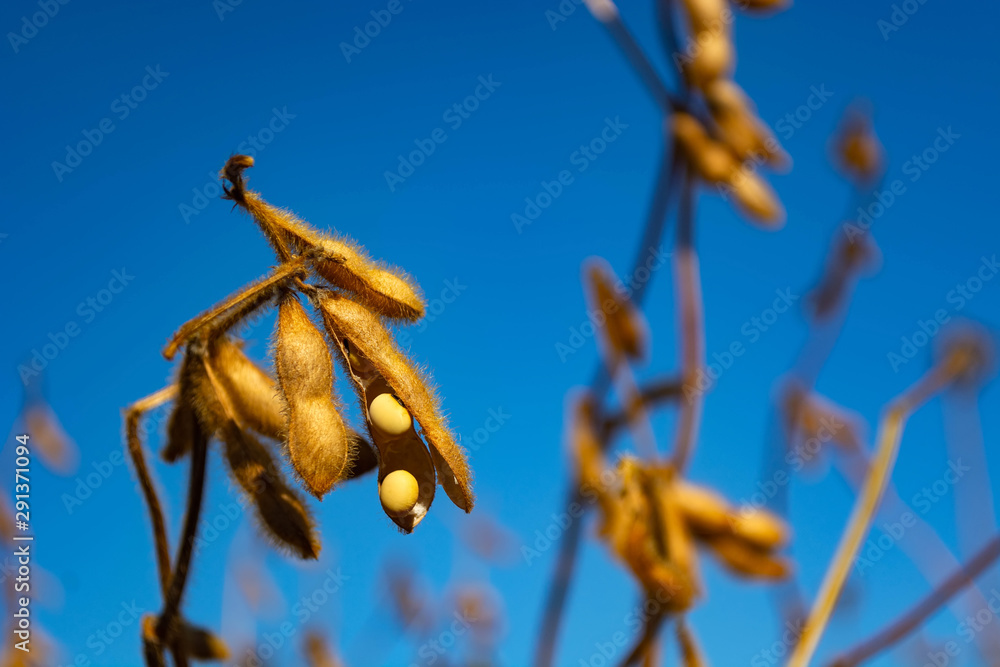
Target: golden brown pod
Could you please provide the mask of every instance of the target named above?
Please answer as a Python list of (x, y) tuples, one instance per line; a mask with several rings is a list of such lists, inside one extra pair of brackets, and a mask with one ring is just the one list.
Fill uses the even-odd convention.
[(772, 550), (787, 544), (789, 537), (788, 528), (784, 521), (775, 515), (765, 510), (749, 507), (745, 507), (731, 512), (729, 519), (732, 534), (759, 549)]
[(222, 661), (228, 659), (229, 651), (225, 642), (211, 631), (182, 622), (177, 633), (177, 644), (188, 657), (204, 661)]
[(743, 212), (754, 221), (772, 229), (782, 226), (785, 220), (785, 212), (784, 208), (771, 188), (755, 171), (740, 170), (731, 176), (729, 183), (732, 189), (732, 193)]
[(720, 495), (711, 489), (683, 480), (678, 480), (675, 484), (673, 491), (677, 503), (680, 508), (689, 527), (697, 536), (711, 536), (725, 533), (730, 531), (730, 507), (727, 501)]
[(864, 102), (855, 102), (845, 113), (837, 131), (831, 141), (832, 158), (835, 165), (847, 176), (863, 187), (876, 181), (883, 174), (885, 167), (884, 149), (874, 130), (870, 106)]
[(739, 162), (729, 149), (723, 144), (712, 139), (699, 121), (692, 115), (682, 112), (677, 112), (671, 118), (672, 133), (700, 178), (709, 183), (720, 183), (729, 181), (733, 173), (739, 169)]
[[(371, 406), (373, 401), (388, 394), (395, 401), (392, 389), (370, 361), (332, 329), (325, 317), (331, 340), (358, 395), (377, 456), (379, 499), (385, 513), (402, 531), (409, 533), (422, 521), (433, 501), (438, 480), (433, 459), (425, 444), (416, 433), (411, 417), (406, 429), (394, 434), (374, 425)], [(400, 496), (407, 491), (409, 502), (403, 503)], [(416, 488), (415, 497), (412, 492), (414, 484)]]
[(619, 282), (609, 264), (603, 258), (595, 258), (590, 261), (586, 271), (589, 282), (592, 305), (605, 315), (604, 330), (610, 348), (630, 359), (641, 359), (646, 351), (648, 336), (647, 328), (641, 314), (628, 297), (614, 287)]
[(717, 79), (730, 77), (735, 67), (735, 50), (728, 31), (705, 30), (694, 35), (697, 44), (691, 57), (683, 62), (682, 70), (688, 83), (696, 88), (703, 89)]
[(692, 33), (696, 34), (706, 30), (721, 31), (728, 31), (727, 17), (729, 10), (727, 0), (684, 0), (684, 6), (689, 18)]
[(757, 117), (755, 108), (752, 102), (742, 89), (736, 83), (729, 79), (720, 78), (710, 83), (705, 90), (705, 97), (710, 112), (719, 130), (722, 139), (739, 159), (763, 160), (772, 166), (781, 167), (787, 163), (788, 158), (767, 126)]
[(221, 384), (232, 398), (233, 408), (243, 424), (260, 434), (276, 440), (282, 440), (286, 426), (286, 419), (282, 411), (282, 403), (275, 380), (245, 355), (240, 344), (227, 338), (222, 338), (213, 347), (213, 365), (217, 370)]
[(179, 399), (174, 404), (168, 421), (166, 445), (162, 449), (160, 454), (164, 461), (172, 463), (187, 455), (191, 450), (196, 434), (195, 415), (193, 407), (185, 400)]
[(200, 423), (223, 443), (225, 459), (236, 482), (254, 501), (262, 526), (275, 541), (305, 559), (317, 559), (320, 547), (308, 509), (294, 491), (288, 486), (268, 449), (241, 424), (233, 406), (231, 397), (226, 391), (214, 367), (210, 348), (208, 360), (191, 353), (186, 355), (181, 374), (181, 397), (193, 405)]
[(323, 333), (314, 324), (296, 296), (290, 293), (281, 298), (275, 336), (275, 363), (279, 384), (287, 408), (287, 445), (289, 458), (296, 472), (313, 494), (320, 498), (348, 475), (352, 458), (351, 449), (352, 443), (334, 398), (332, 362)]
[(418, 285), (403, 272), (373, 261), (360, 246), (348, 239), (322, 234), (288, 211), (271, 206), (255, 192), (246, 189), (243, 171), (254, 164), (253, 158), (243, 155), (235, 155), (227, 163), (220, 175), (232, 184), (226, 187), (226, 196), (241, 206), (254, 218), (283, 261), (288, 261), (292, 247), (302, 252), (319, 251), (319, 256), (314, 263), (315, 271), (334, 286), (353, 292), (361, 302), (382, 316), (416, 321), (423, 316), (425, 306)]
[(788, 576), (789, 568), (785, 560), (773, 554), (767, 550), (755, 548), (742, 539), (731, 535), (721, 535), (710, 539), (705, 542), (713, 554), (719, 559), (722, 564), (735, 573), (749, 578), (771, 580), (782, 579)]
[(439, 481), (449, 497), (455, 505), (467, 512), (471, 511), (474, 501), (471, 485), (471, 473), (464, 451), (455, 441), (442, 416), (439, 401), (418, 369), (399, 349), (395, 341), (378, 317), (357, 303), (331, 291), (321, 291), (318, 297), (320, 308), (332, 340), (349, 342), (351, 349), (367, 361), (384, 380), (417, 421), (430, 449)]

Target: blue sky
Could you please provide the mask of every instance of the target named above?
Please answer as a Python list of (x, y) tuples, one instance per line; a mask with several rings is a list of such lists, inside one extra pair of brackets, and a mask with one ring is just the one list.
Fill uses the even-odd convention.
[[(567, 390), (588, 381), (598, 357), (593, 339), (563, 359), (557, 351), (587, 319), (579, 278), (584, 259), (601, 254), (619, 273), (627, 272), (640, 231), (663, 133), (658, 112), (607, 36), (581, 5), (554, 26), (545, 16), (558, 2), (489, 4), (401, 0), (399, 13), (348, 60), (340, 46), (389, 2), (326, 4), (295, 1), (52, 3), (41, 28), (25, 27), (45, 3), (13, 0), (2, 7), (4, 146), (0, 267), (5, 285), (0, 418), (14, 426), (23, 389), (16, 367), (71, 324), (79, 330), (43, 369), (50, 400), (81, 451), (79, 471), (65, 478), (36, 469), (32, 487), (38, 564), (50, 574), (39, 582), (38, 619), (65, 649), (60, 666), (81, 655), (99, 665), (136, 665), (139, 657), (135, 624), (110, 643), (92, 639), (129, 605), (152, 612), (159, 606), (149, 530), (132, 474), (121, 461), (121, 407), (163, 385), (173, 370), (158, 351), (176, 326), (268, 269), (274, 257), (252, 223), (218, 198), (213, 175), (232, 152), (254, 148), (251, 186), (317, 226), (344, 232), (417, 278), (433, 304), (426, 324), (404, 331), (412, 355), (431, 366), (455, 429), (468, 444), (496, 410), (510, 417), (472, 452), (480, 505), (530, 546), (559, 509), (567, 474), (562, 420)], [(742, 222), (722, 201), (702, 195), (698, 221), (709, 354), (742, 340), (748, 351), (721, 377), (707, 399), (701, 441), (690, 473), (738, 500), (754, 491), (773, 384), (789, 366), (806, 333), (796, 308), (750, 343), (743, 325), (769, 307), (779, 289), (801, 297), (815, 281), (849, 201), (850, 190), (827, 163), (827, 141), (846, 105), (867, 96), (889, 156), (888, 181), (901, 178), (906, 188), (871, 228), (884, 254), (880, 273), (863, 281), (819, 389), (874, 422), (883, 403), (915, 380), (930, 361), (930, 345), (895, 370), (886, 358), (940, 308), (997, 329), (1000, 281), (989, 281), (959, 310), (949, 292), (970, 279), (1000, 248), (992, 197), (997, 173), (995, 4), (925, 0), (895, 32), (879, 30), (893, 2), (801, 3), (770, 19), (737, 18), (738, 80), (795, 161), (793, 170), (770, 179), (789, 212), (786, 228), (769, 234)], [(452, 535), (465, 519), (442, 495), (414, 535), (399, 536), (379, 509), (372, 479), (338, 491), (316, 507), (326, 545), (321, 563), (303, 568), (272, 556), (268, 562), (289, 605), (341, 569), (343, 586), (308, 622), (337, 636), (353, 664), (365, 664), (365, 621), (379, 606), (380, 565), (391, 555), (416, 564), (438, 591), (483, 575), (502, 591), (508, 618), (501, 662), (524, 665), (531, 653), (555, 550), (488, 572)], [(705, 565), (709, 598), (691, 620), (716, 665), (747, 665), (769, 644), (776, 622), (763, 591)], [(559, 664), (576, 665), (620, 629), (636, 601), (634, 587), (600, 544), (588, 539), (560, 646)], [(852, 502), (844, 484), (836, 475), (795, 481), (795, 522), (803, 582), (814, 592)], [(828, 655), (904, 609), (928, 587), (896, 549), (865, 578), (865, 593), (831, 628), (820, 654)], [(246, 521), (230, 526), (198, 557), (186, 606), (189, 618), (216, 629), (232, 603), (224, 572), (253, 539)], [(894, 478), (907, 500), (949, 469), (940, 402), (934, 401), (911, 421)], [(654, 350), (642, 378), (671, 371), (676, 355), (670, 273), (659, 272), (646, 299)], [(517, 230), (511, 218), (565, 169), (574, 178), (532, 224)], [(662, 64), (650, 2), (624, 2), (621, 14)], [(186, 469), (157, 468), (175, 532), (182, 512)], [(954, 547), (954, 499), (950, 492), (924, 515)], [(231, 500), (219, 458), (212, 455), (207, 515)], [(911, 160), (949, 129), (957, 137), (915, 181)], [(1000, 395), (994, 385), (981, 396), (986, 443), (1000, 431)], [(431, 139), (435, 150), (401, 182), (386, 178), (404, 156)], [(621, 130), (604, 153), (581, 163), (577, 151), (611, 123)], [(70, 514), (63, 499), (109, 462), (111, 471)], [(818, 90), (828, 97), (799, 127), (778, 124)], [(252, 355), (265, 355), (271, 320), (249, 333)], [(942, 642), (955, 635), (956, 618), (941, 613), (931, 627)], [(399, 643), (381, 659), (403, 665), (413, 657)], [(478, 106), (464, 117), (450, 109), (478, 91)], [(243, 634), (254, 630), (233, 611), (226, 626)], [(657, 431), (667, 443), (672, 421), (660, 418)], [(273, 632), (285, 618), (260, 623), (260, 633)], [(296, 663), (286, 646), (281, 664)]]

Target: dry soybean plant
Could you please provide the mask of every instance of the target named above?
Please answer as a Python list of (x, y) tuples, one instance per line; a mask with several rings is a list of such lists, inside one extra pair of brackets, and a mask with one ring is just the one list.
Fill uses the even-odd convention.
[[(907, 416), (941, 392), (970, 392), (983, 384), (992, 356), (989, 338), (969, 327), (959, 327), (943, 338), (934, 364), (915, 385), (887, 404), (872, 452), (864, 446), (859, 423), (847, 410), (814, 392), (816, 379), (838, 333), (857, 279), (876, 268), (880, 255), (868, 228), (848, 221), (838, 233), (825, 272), (809, 300), (810, 336), (794, 369), (783, 379), (776, 414), (780, 436), (768, 443), (765, 474), (789, 474), (787, 461), (807, 443), (830, 441), (843, 474), (856, 490), (856, 503), (813, 603), (806, 603), (796, 582), (784, 484), (770, 511), (758, 506), (735, 507), (709, 486), (685, 478), (696, 445), (707, 384), (702, 294), (694, 230), (697, 193), (701, 185), (735, 204), (745, 218), (764, 229), (777, 229), (784, 221), (784, 209), (758, 170), (785, 165), (788, 157), (756, 113), (752, 100), (732, 79), (735, 57), (731, 33), (735, 10), (761, 15), (785, 8), (782, 0), (657, 0), (657, 23), (665, 49), (678, 73), (676, 91), (671, 90), (631, 34), (612, 0), (585, 0), (590, 12), (604, 25), (662, 111), (667, 138), (634, 269), (660, 244), (668, 216), (676, 201), (676, 238), (671, 256), (679, 334), (678, 370), (640, 386), (633, 370), (646, 357), (648, 330), (641, 309), (648, 282), (627, 287), (602, 259), (591, 260), (583, 275), (591, 307), (602, 314), (601, 363), (589, 388), (574, 396), (568, 435), (575, 465), (565, 510), (577, 517), (582, 509), (596, 508), (599, 538), (635, 581), (642, 601), (644, 626), (618, 664), (661, 665), (661, 629), (673, 621), (680, 661), (689, 667), (709, 664), (685, 615), (706, 598), (698, 563), (704, 551), (739, 578), (771, 584), (783, 618), (801, 621), (803, 630), (789, 650), (788, 666), (813, 665), (815, 651), (840, 597), (856, 557), (880, 507), (904, 507), (890, 481)], [(924, 621), (1000, 556), (1000, 538), (994, 538), (963, 567), (931, 528), (923, 524), (921, 543), (906, 550), (936, 588), (910, 611), (865, 642), (846, 651), (831, 664), (841, 667), (860, 664), (919, 629)], [(830, 147), (834, 163), (851, 183), (861, 203), (883, 177), (885, 158), (865, 107), (850, 108)], [(536, 667), (554, 665), (558, 635), (585, 523), (577, 519), (563, 534), (534, 657)], [(678, 411), (671, 452), (661, 454), (651, 422), (652, 412), (673, 403)], [(921, 555), (932, 552), (955, 564), (955, 571), (942, 580)], [(637, 453), (619, 452), (615, 466), (608, 462), (618, 437), (628, 430)], [(993, 655), (989, 632), (978, 638), (984, 655)], [(832, 420), (845, 426), (830, 434), (824, 427)], [(607, 397), (613, 387), (619, 400), (615, 404)]]
[[(126, 444), (150, 513), (163, 606), (159, 614), (143, 618), (142, 635), (146, 665), (164, 665), (168, 653), (178, 667), (192, 660), (223, 660), (229, 652), (223, 641), (208, 630), (191, 626), (182, 618), (181, 605), (192, 557), (206, 479), (206, 459), (210, 440), (217, 441), (233, 479), (251, 501), (260, 527), (278, 549), (302, 559), (317, 559), (322, 544), (306, 501), (283, 473), (278, 452), (289, 461), (299, 483), (318, 500), (345, 481), (377, 469), (378, 496), (385, 514), (405, 533), (411, 532), (429, 511), (438, 482), (455, 505), (470, 513), (474, 501), (467, 458), (443, 419), (441, 406), (427, 376), (400, 350), (387, 326), (387, 321), (412, 322), (421, 319), (425, 306), (418, 286), (407, 274), (371, 260), (362, 248), (348, 239), (321, 233), (287, 211), (272, 206), (246, 187), (244, 171), (253, 165), (252, 157), (237, 155), (229, 159), (221, 173), (226, 198), (252, 217), (274, 250), (279, 263), (272, 271), (180, 327), (162, 352), (168, 361), (181, 354), (176, 381), (125, 409)], [(181, 538), (171, 558), (163, 512), (140, 437), (139, 422), (147, 411), (173, 401), (162, 458), (169, 464), (190, 457), (191, 469)], [(274, 377), (247, 357), (230, 332), (246, 319), (276, 305), (278, 313), (273, 343)], [(358, 396), (369, 440), (346, 424), (334, 382), (333, 356), (337, 359)], [(317, 315), (322, 329), (303, 304), (303, 298)], [(313, 654), (322, 653), (314, 642)]]

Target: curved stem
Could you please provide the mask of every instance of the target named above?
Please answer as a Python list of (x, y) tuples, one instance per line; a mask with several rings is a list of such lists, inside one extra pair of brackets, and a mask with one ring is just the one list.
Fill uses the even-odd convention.
[(621, 18), (617, 7), (612, 0), (585, 0), (589, 10), (607, 29), (654, 99), (665, 115), (680, 109), (684, 106), (675, 100)]
[(161, 592), (165, 597), (170, 579), (170, 561), (168, 541), (163, 510), (146, 462), (142, 441), (139, 432), (139, 422), (145, 413), (177, 397), (178, 385), (170, 385), (134, 403), (126, 409), (126, 448), (135, 468), (151, 519)]
[(971, 583), (1000, 556), (1000, 535), (996, 536), (968, 562), (912, 608), (875, 635), (845, 652), (830, 663), (831, 667), (851, 667), (858, 665), (888, 648), (918, 628), (934, 613), (953, 596)]
[(200, 425), (196, 420), (191, 455), (191, 474), (189, 482), (186, 514), (174, 570), (164, 602), (164, 606), (156, 625), (156, 634), (161, 640), (170, 641), (176, 623), (188, 576), (201, 509), (204, 491), (207, 456), (207, 436)]
[(906, 419), (915, 409), (942, 388), (948, 377), (940, 368), (933, 368), (889, 408), (881, 422), (875, 455), (835, 554), (830, 563), (800, 638), (788, 662), (788, 667), (807, 667), (815, 652), (841, 592), (862, 541), (868, 532), (894, 466)]

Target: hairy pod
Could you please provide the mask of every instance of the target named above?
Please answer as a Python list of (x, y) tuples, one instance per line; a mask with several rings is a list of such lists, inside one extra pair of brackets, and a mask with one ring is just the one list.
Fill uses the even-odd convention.
[[(377, 374), (383, 378), (394, 395), (399, 398), (419, 425), (429, 447), (438, 479), (447, 494), (455, 505), (467, 512), (471, 511), (474, 501), (471, 485), (471, 474), (465, 454), (445, 424), (439, 403), (427, 381), (412, 362), (400, 351), (393, 338), (379, 318), (359, 304), (331, 291), (324, 291), (319, 294), (318, 300), (330, 337), (341, 346), (343, 355), (354, 354), (364, 360)], [(350, 351), (342, 347), (345, 340), (350, 344)], [(367, 408), (369, 401), (367, 395), (364, 400)]]
[(276, 440), (283, 440), (286, 423), (277, 386), (273, 378), (245, 355), (240, 345), (230, 339), (222, 338), (213, 347), (213, 365), (217, 370), (220, 381), (225, 390), (232, 398), (233, 408), (243, 424), (260, 434)]
[(280, 389), (286, 405), (288, 454), (293, 467), (310, 491), (320, 498), (349, 475), (352, 443), (333, 395), (333, 373), (331, 357), (323, 334), (314, 324), (296, 295), (289, 293), (280, 302), (275, 338), (275, 363)]
[(196, 432), (195, 415), (193, 408), (187, 401), (178, 399), (174, 404), (168, 420), (166, 444), (161, 451), (161, 456), (167, 463), (173, 463), (185, 456), (191, 451)]
[(261, 525), (277, 545), (284, 547), (304, 559), (314, 559), (318, 557), (320, 546), (316, 536), (313, 521), (304, 503), (288, 485), (268, 449), (245, 428), (234, 408), (232, 398), (226, 390), (214, 365), (212, 357), (214, 350), (209, 349), (207, 360), (190, 353), (185, 358), (181, 376), (181, 397), (188, 397), (204, 429), (213, 434), (222, 442), (224, 457), (235, 481), (254, 502)]
[(283, 261), (289, 260), (291, 247), (304, 253), (318, 251), (318, 256), (314, 263), (315, 272), (335, 286), (353, 292), (360, 301), (383, 317), (416, 321), (423, 316), (425, 305), (418, 285), (402, 271), (373, 261), (359, 245), (346, 238), (327, 235), (316, 230), (289, 211), (277, 208), (264, 201), (258, 193), (246, 189), (243, 171), (254, 164), (253, 157), (237, 155), (229, 159), (220, 176), (232, 182), (226, 189), (227, 196), (245, 209), (256, 221)]
[(409, 533), (421, 522), (433, 502), (438, 478), (433, 460), (427, 446), (416, 433), (412, 416), (395, 395), (393, 390), (371, 362), (357, 349), (332, 329), (328, 318), (324, 317), (334, 349), (338, 351), (346, 372), (356, 390), (377, 455), (379, 499), (385, 513), (403, 532)]

